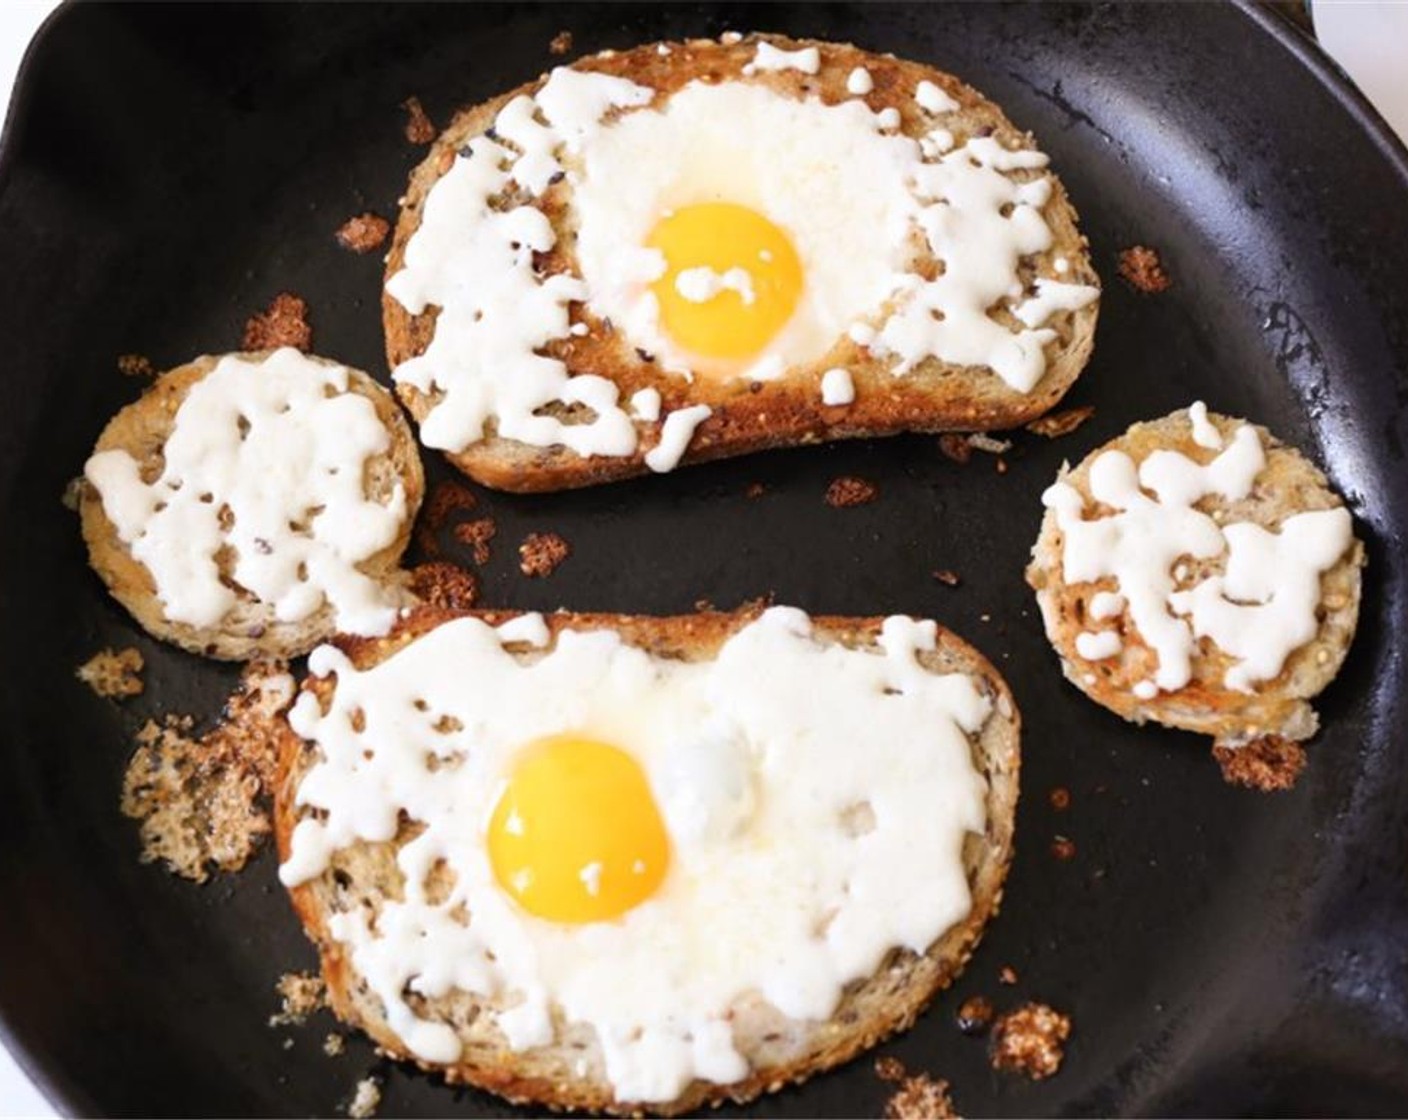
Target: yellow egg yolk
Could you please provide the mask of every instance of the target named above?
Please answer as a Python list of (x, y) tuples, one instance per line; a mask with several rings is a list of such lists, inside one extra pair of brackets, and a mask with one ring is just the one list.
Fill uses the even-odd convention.
[(618, 918), (656, 892), (669, 863), (669, 839), (644, 772), (632, 756), (614, 746), (573, 735), (558, 735), (529, 744), (518, 757), (506, 786), (490, 817), (487, 841), (492, 868), (500, 886), (531, 914), (560, 923), (585, 923)]
[(677, 345), (703, 358), (739, 362), (760, 352), (791, 318), (803, 288), (803, 269), (788, 236), (764, 216), (747, 207), (727, 202), (708, 202), (681, 207), (656, 223), (646, 244), (664, 254), (667, 270), (651, 287), (659, 303), (661, 326)]

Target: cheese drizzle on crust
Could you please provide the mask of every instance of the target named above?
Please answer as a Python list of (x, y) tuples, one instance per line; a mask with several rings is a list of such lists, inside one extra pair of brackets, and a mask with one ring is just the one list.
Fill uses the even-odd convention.
[(1314, 733), (1317, 719), (1305, 700), (1328, 684), (1345, 656), (1357, 617), (1363, 548), (1353, 537), (1351, 516), (1306, 460), (1250, 424), (1209, 414), (1199, 401), (1187, 410), (1135, 428), (1064, 475), (1042, 495), (1047, 512), (1027, 575), (1038, 596), (1049, 637), (1061, 654), (1068, 677), (1097, 701), (1132, 720), (1145, 718), (1211, 734), (1225, 745), (1270, 735), (1303, 740)]
[[(320, 775), (331, 739), (314, 749), (285, 728), (276, 808), (284, 879), (303, 883), (292, 890), (296, 906), (321, 948), (335, 1008), (394, 1051), (517, 1099), (557, 1105), (673, 1113), (712, 1099), (743, 1099), (844, 1059), (910, 1020), (935, 989), (949, 982), (993, 910), (1008, 855), (1017, 761), (1015, 706), (991, 666), (951, 636), (908, 620), (808, 620), (798, 611), (775, 610), (762, 615), (707, 615), (676, 619), (631, 619), (618, 616), (460, 616), (442, 612), (418, 612), (385, 641), (352, 643), (337, 659), (336, 679), (312, 677), (305, 685), (304, 713), (292, 721), (310, 732), (307, 716), (329, 731), (349, 703), (356, 706), (369, 736), (374, 721), (392, 716), (387, 697), (361, 688), (422, 646), (430, 657), (434, 642), (482, 634), (489, 647), (510, 646), (523, 674), (552, 673), (554, 664), (591, 644), (594, 658), (609, 646), (627, 660), (605, 672), (618, 687), (631, 678), (626, 661), (670, 679), (704, 681), (759, 642), (772, 649), (798, 642), (816, 661), (809, 672), (845, 662), (870, 685), (853, 679), (851, 688), (877, 688), (874, 702), (897, 713), (912, 704), (926, 706), (927, 740), (938, 750), (943, 723), (957, 716), (975, 728), (972, 757), (988, 780), (977, 777), (978, 816), (959, 826), (966, 834), (958, 877), (947, 888), (923, 891), (928, 901), (917, 908), (911, 900), (884, 906), (866, 905), (850, 918), (844, 901), (835, 913), (825, 910), (824, 934), (812, 933), (787, 952), (713, 953), (695, 964), (717, 982), (717, 966), (773, 959), (739, 991), (727, 983), (714, 995), (729, 1008), (726, 1028), (710, 1014), (698, 1019), (701, 986), (689, 968), (664, 984), (685, 986), (657, 998), (643, 978), (638, 992), (617, 992), (620, 985), (591, 980), (590, 968), (572, 980), (573, 939), (531, 920), (527, 940), (493, 945), (498, 964), (484, 964), (480, 953), (456, 953), (455, 979), (436, 965), (418, 979), (405, 974), (401, 917), (391, 913), (393, 899), (422, 897), (414, 880), (434, 863), (424, 889), (452, 910), (461, 886), (475, 875), (463, 849), (451, 858), (452, 875), (435, 869), (447, 852), (414, 809), (410, 830), (389, 844), (357, 839), (350, 848), (330, 847), (312, 835), (321, 829), (346, 830), (350, 802), (326, 815), (318, 809), (336, 783), (330, 774)], [(677, 888), (690, 883), (691, 837), (724, 835), (740, 823), (734, 812), (678, 815), (667, 766), (653, 782), (676, 832)], [(883, 844), (902, 793), (884, 782), (872, 788), (869, 811), (843, 813), (842, 832), (823, 844), (843, 864), (847, 847)], [(794, 766), (788, 772), (804, 789), (776, 788), (747, 803), (744, 836), (755, 836), (770, 818), (769, 798), (791, 812), (854, 765), (868, 771), (864, 750), (852, 745), (842, 769), (810, 775)], [(471, 893), (467, 926), (455, 926), (456, 937), (493, 938), (495, 902), (489, 895)], [(530, 974), (515, 973), (526, 953), (550, 964), (551, 1016), (544, 1018)], [(813, 873), (825, 881), (843, 870), (829, 859), (806, 875), (786, 875), (771, 882), (788, 897), (809, 897)], [(663, 1019), (627, 1013), (634, 1027), (625, 1033), (610, 1025), (621, 1001), (632, 1005), (666, 997), (670, 1013)], [(368, 903), (375, 927), (399, 943), (395, 954), (349, 931)], [(623, 930), (594, 924), (577, 931), (606, 955)], [(439, 770), (439, 785), (455, 784), (459, 769), (482, 764), (495, 752), (490, 748)], [(400, 1013), (386, 1016), (409, 979), (413, 1013), (426, 1019), (419, 1028)], [(956, 881), (965, 902), (948, 916), (918, 917), (940, 905)], [(769, 765), (786, 762), (785, 738), (767, 733)], [(770, 892), (755, 918), (791, 914)], [(868, 900), (882, 882), (857, 873), (852, 886)], [(769, 939), (756, 920), (741, 921), (733, 935)], [(826, 816), (833, 795), (843, 798), (832, 809), (851, 806), (838, 787), (812, 807)], [(595, 997), (584, 1006), (573, 1006), (574, 984), (587, 983)], [(828, 938), (846, 951), (819, 972)], [(649, 901), (628, 914), (625, 924), (646, 922), (651, 920)], [(441, 696), (427, 693), (427, 716), (439, 722)], [(497, 968), (501, 986), (471, 995)], [(461, 1058), (428, 1051), (458, 1040)], [(639, 947), (648, 962), (665, 949), (648, 940)], [(381, 959), (398, 962), (398, 977), (380, 976)], [(746, 918), (754, 904), (734, 899), (733, 916)], [(469, 728), (477, 717), (457, 707), (451, 714)], [(707, 875), (689, 889), (724, 890)], [(377, 754), (388, 748), (388, 724), (381, 723)], [(614, 715), (622, 744), (629, 713)], [(553, 944), (548, 956), (533, 948), (545, 935)], [(930, 701), (960, 705), (946, 717)], [(880, 676), (900, 692), (881, 696)], [(899, 921), (905, 932), (870, 929)], [(692, 820), (705, 829), (694, 833), (680, 823)], [(734, 692), (747, 683), (729, 676)], [(885, 953), (885, 944), (910, 947)], [(532, 649), (540, 643), (552, 643), (547, 652)], [(797, 918), (807, 925), (805, 904)], [(902, 653), (915, 640), (917, 653)], [(861, 946), (877, 935), (874, 949)], [(638, 954), (613, 958), (638, 961)], [(725, 824), (722, 833), (706, 823)], [(711, 912), (731, 909), (716, 903)]]
[[(989, 103), (946, 74), (832, 44), (815, 44), (819, 71), (752, 65), (770, 44), (754, 38), (730, 46), (695, 41), (660, 56), (653, 46), (586, 59), (458, 117), (412, 181), (388, 264), (384, 306), (389, 358), (399, 390), (422, 425), (422, 439), (483, 483), (515, 490), (556, 489), (769, 446), (898, 431), (1011, 426), (1038, 416), (1060, 398), (1088, 356), (1099, 291), (1069, 206), (1043, 155)], [(854, 163), (871, 165), (874, 187), (902, 187), (884, 222), (863, 224), (876, 244), (845, 259), (894, 262), (862, 303), (831, 306), (825, 343), (793, 363), (766, 347), (748, 368), (710, 385), (695, 379), (643, 316), (608, 315), (614, 285), (636, 293), (660, 272), (636, 230), (620, 245), (612, 283), (585, 256), (595, 228), (573, 200), (593, 183), (592, 155), (619, 131), (678, 111), (698, 123), (738, 99), (794, 120), (785, 135), (828, 134), (833, 118), (877, 155)], [(672, 410), (709, 407), (682, 457), (645, 457)], [(820, 376), (840, 366), (857, 381), (856, 401), (842, 408), (820, 402)], [(651, 387), (665, 400), (660, 422), (632, 414), (625, 398)], [(848, 74), (861, 62), (872, 76), (867, 94), (848, 93)], [(648, 230), (666, 204), (656, 199), (632, 219)], [(744, 201), (763, 209), (796, 193), (774, 190)], [(781, 158), (761, 175), (789, 176), (791, 161)], [(836, 158), (825, 174), (865, 174)], [(718, 159), (710, 182), (728, 184)]]

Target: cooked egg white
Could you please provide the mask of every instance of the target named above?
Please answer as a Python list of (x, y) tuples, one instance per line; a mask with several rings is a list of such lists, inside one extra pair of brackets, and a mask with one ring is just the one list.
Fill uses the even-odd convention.
[[(962, 854), (965, 836), (985, 827), (985, 782), (973, 764), (969, 740), (989, 716), (990, 702), (967, 676), (929, 674), (916, 657), (935, 643), (934, 623), (887, 619), (877, 653), (819, 644), (801, 611), (775, 607), (737, 632), (709, 662), (655, 658), (607, 630), (564, 632), (538, 657), (515, 656), (504, 646), (527, 638), (547, 643), (541, 618), (527, 616), (498, 631), (471, 617), (445, 623), (364, 672), (329, 645), (310, 656), (312, 674), (337, 677), (326, 711), (309, 692), (293, 708), (289, 722), (318, 752), (295, 797), (311, 813), (297, 825), (280, 878), (292, 886), (324, 873), (334, 852), (359, 841), (391, 841), (402, 818), (424, 827), (396, 857), (406, 879), (403, 899), (386, 898), (374, 925), (361, 909), (335, 915), (329, 929), (384, 1004), (391, 1028), (424, 1060), (449, 1064), (461, 1055), (454, 1030), (411, 1009), (407, 991), (433, 998), (457, 989), (508, 1000), (495, 1020), (514, 1050), (548, 1045), (554, 1038), (553, 1012), (594, 1029), (618, 1101), (670, 1101), (695, 1078), (732, 1083), (749, 1071), (732, 1038), (731, 1008), (760, 996), (794, 1020), (826, 1020), (849, 982), (872, 974), (895, 946), (923, 952), (971, 907)], [(431, 902), (426, 877), (442, 860), (455, 879), (447, 895)]]

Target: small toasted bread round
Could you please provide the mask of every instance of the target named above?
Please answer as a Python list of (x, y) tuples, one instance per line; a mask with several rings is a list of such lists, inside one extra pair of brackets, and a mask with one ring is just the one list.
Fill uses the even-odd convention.
[[(693, 463), (774, 448), (907, 431), (964, 431), (1015, 428), (1052, 409), (1075, 381), (1092, 351), (1099, 301), (1060, 313), (1048, 323), (1057, 336), (1045, 345), (1046, 372), (1028, 393), (1013, 389), (986, 366), (963, 366), (928, 357), (897, 377), (891, 361), (844, 336), (823, 359), (768, 381), (690, 379), (665, 371), (621, 330), (578, 305), (572, 312), (582, 334), (550, 343), (542, 352), (564, 362), (570, 374), (599, 374), (618, 385), (622, 402), (643, 389), (661, 393), (661, 415), (702, 403), (713, 411), (694, 431), (680, 463)], [(872, 87), (863, 99), (871, 108), (894, 107), (900, 115), (899, 133), (919, 140), (939, 122), (915, 103), (915, 88), (929, 81), (960, 106), (941, 120), (959, 146), (976, 136), (993, 136), (1007, 149), (1034, 149), (1034, 139), (1011, 123), (999, 107), (957, 78), (930, 67), (842, 44), (751, 35), (730, 43), (705, 40), (643, 46), (581, 59), (572, 68), (619, 77), (655, 89), (657, 108), (692, 81), (762, 83), (783, 97), (837, 104), (856, 97), (846, 86), (853, 69), (865, 69)], [(497, 436), (491, 418), (481, 439), (445, 454), (455, 466), (483, 485), (522, 493), (579, 487), (647, 473), (646, 455), (659, 440), (660, 421), (636, 419), (638, 446), (632, 454), (583, 456), (561, 445), (537, 446)], [(544, 85), (546, 76), (458, 113), (411, 176), (387, 260), (387, 280), (404, 268), (408, 243), (421, 225), (428, 195), (467, 142), (488, 132), (502, 107), (521, 94), (533, 95)], [(1052, 234), (1050, 249), (1021, 260), (1017, 279), (1029, 288), (1037, 274), (1052, 275), (1052, 261), (1062, 281), (1099, 287), (1074, 210), (1060, 181), (1049, 171), (1017, 171), (1016, 178), (1048, 178), (1052, 192), (1041, 212)], [(391, 369), (425, 352), (435, 336), (437, 307), (415, 316), (385, 291), (382, 314)], [(557, 243), (537, 264), (542, 275), (578, 271), (571, 181), (555, 184), (536, 200), (557, 233)], [(814, 75), (791, 69), (752, 73), (749, 68), (762, 42), (785, 50), (818, 49), (821, 65)], [(854, 387), (854, 402), (841, 407), (824, 404), (819, 383), (828, 367), (846, 368)], [(396, 391), (421, 424), (444, 395), (399, 382)], [(936, 275), (944, 265), (929, 253), (915, 271)]]
[[(313, 613), (294, 622), (277, 619), (273, 607), (236, 583), (231, 574), (237, 556), (229, 546), (217, 555), (222, 581), (235, 592), (236, 602), (214, 626), (198, 626), (168, 618), (150, 569), (134, 556), (109, 516), (97, 488), (85, 478), (80, 493), (80, 517), (91, 564), (111, 593), (149, 634), (193, 652), (219, 660), (245, 660), (257, 657), (287, 658), (299, 655), (331, 637), (338, 628), (335, 608), (325, 599)], [(366, 461), (362, 491), (367, 499), (387, 506), (398, 483), (405, 495), (405, 518), (396, 539), (358, 565), (359, 572), (385, 585), (398, 603), (402, 598), (398, 565), (410, 537), (411, 526), (424, 491), (424, 479), (415, 438), (392, 395), (363, 372), (348, 368), (348, 391), (368, 399), (390, 436), (389, 450)], [(227, 356), (258, 364), (273, 355), (274, 350), (230, 355), (207, 355), (160, 375), (137, 401), (125, 407), (104, 427), (93, 453), (120, 450), (135, 458), (142, 478), (149, 482), (161, 474), (164, 449), (187, 393)], [(341, 364), (310, 356), (310, 360), (331, 368)]]
[[(972, 760), (987, 781), (985, 834), (969, 834), (962, 853), (973, 902), (967, 916), (940, 936), (923, 955), (894, 949), (870, 977), (851, 983), (829, 1020), (790, 1020), (754, 994), (737, 1005), (732, 1023), (736, 1049), (749, 1061), (749, 1074), (731, 1085), (695, 1080), (675, 1100), (645, 1104), (617, 1100), (605, 1073), (601, 1048), (592, 1028), (555, 1016), (555, 1042), (522, 1052), (511, 1050), (496, 1020), (503, 1003), (459, 990), (418, 1004), (426, 1014), (453, 1027), (463, 1046), (460, 1060), (444, 1067), (418, 1061), (453, 1083), (473, 1084), (516, 1102), (548, 1107), (672, 1115), (724, 1101), (744, 1102), (844, 1062), (894, 1032), (909, 1026), (935, 993), (953, 982), (978, 942), (987, 921), (997, 913), (1011, 855), (1018, 790), (1020, 718), (1005, 682), (980, 653), (940, 628), (935, 649), (919, 656), (930, 673), (966, 673), (992, 702), (991, 716), (971, 742)], [(326, 873), (290, 890), (293, 904), (319, 953), (332, 1007), (340, 1018), (365, 1030), (382, 1050), (408, 1060), (418, 1060), (388, 1023), (383, 1004), (356, 971), (344, 946), (329, 933), (330, 919), (363, 906), (376, 911), (400, 881), (396, 853), (417, 831), (409, 825), (390, 843), (359, 842), (336, 853)], [(565, 630), (613, 629), (629, 644), (666, 659), (711, 660), (726, 640), (758, 615), (750, 610), (669, 618), (560, 614), (545, 617), (553, 641)], [(289, 858), (293, 829), (308, 810), (295, 800), (300, 781), (317, 759), (317, 750), (280, 719), (271, 730), (278, 744), (279, 763), (275, 789), (275, 830), (282, 859)], [(467, 614), (496, 626), (516, 616), (514, 612), (463, 612), (419, 607), (384, 639), (338, 639), (338, 644), (360, 670), (372, 667), (436, 627)], [(882, 619), (813, 618), (815, 640), (861, 649), (877, 648)], [(331, 678), (310, 678), (303, 686), (325, 700), (333, 685)], [(602, 964), (629, 970), (628, 960)]]
[[(1158, 668), (1158, 655), (1139, 633), (1126, 606), (1111, 620), (1124, 645), (1116, 656), (1088, 660), (1077, 648), (1077, 637), (1092, 626), (1092, 602), (1098, 594), (1120, 591), (1111, 576), (1092, 582), (1067, 582), (1063, 565), (1064, 536), (1054, 507), (1046, 513), (1025, 578), (1036, 593), (1048, 638), (1059, 655), (1064, 675), (1091, 699), (1137, 724), (1148, 720), (1210, 736), (1218, 745), (1233, 746), (1271, 737), (1297, 741), (1313, 736), (1319, 722), (1308, 701), (1322, 691), (1338, 673), (1350, 646), (1358, 618), (1364, 548), (1356, 538), (1321, 576), (1316, 634), (1289, 654), (1278, 674), (1245, 692), (1226, 683), (1227, 672), (1238, 661), (1206, 637), (1198, 638), (1186, 686), (1145, 698), (1135, 688)], [(1321, 472), (1297, 451), (1256, 426), (1266, 459), (1248, 496), (1233, 502), (1213, 493), (1193, 505), (1222, 526), (1244, 521), (1274, 532), (1295, 514), (1344, 508)], [(1090, 466), (1106, 451), (1121, 451), (1137, 465), (1159, 450), (1175, 451), (1201, 464), (1211, 461), (1219, 452), (1196, 442), (1189, 410), (1181, 410), (1159, 420), (1135, 424), (1126, 433), (1091, 453), (1074, 470), (1063, 470), (1059, 480), (1077, 490), (1086, 505), (1085, 518), (1109, 516), (1113, 511), (1091, 497)], [(1212, 576), (1226, 575), (1228, 552), (1211, 559), (1181, 558), (1174, 569), (1175, 587), (1182, 592)], [(1244, 421), (1208, 413), (1225, 447)]]

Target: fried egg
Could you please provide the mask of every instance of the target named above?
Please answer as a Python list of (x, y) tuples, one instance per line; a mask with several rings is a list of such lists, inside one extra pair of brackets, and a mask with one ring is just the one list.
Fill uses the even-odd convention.
[(419, 1002), (460, 990), (484, 996), (507, 1045), (518, 1052), (554, 1044), (561, 1023), (592, 1027), (618, 1101), (672, 1101), (696, 1078), (730, 1084), (749, 1072), (730, 1025), (742, 1001), (760, 998), (794, 1021), (825, 1021), (850, 982), (872, 975), (896, 946), (922, 953), (971, 908), (963, 851), (966, 836), (985, 829), (987, 788), (969, 745), (992, 711), (989, 696), (966, 674), (929, 672), (918, 658), (937, 643), (934, 623), (890, 617), (873, 652), (817, 640), (806, 614), (774, 607), (736, 631), (708, 661), (655, 657), (610, 630), (563, 630), (551, 644), (541, 616), (523, 616), (497, 629), (472, 616), (444, 623), (365, 670), (330, 645), (313, 652), (312, 675), (336, 680), (323, 699), (306, 691), (290, 713), (290, 725), (316, 752), (295, 793), (303, 812), (279, 875), (291, 887), (322, 875), (338, 852), (363, 842), (391, 842), (409, 821), (415, 833), (395, 854), (404, 887), (386, 894), (376, 914), (357, 906), (331, 916), (328, 929), (385, 1008), (387, 1021), (415, 1057), (450, 1064), (461, 1056), (460, 1036)]
[[(927, 78), (901, 90), (854, 73), (850, 48), (785, 50), (761, 41), (697, 55), (693, 47), (611, 74), (608, 56), (552, 71), (544, 81), (510, 98), (457, 149), (445, 148), (433, 182), (416, 183), (385, 283), (389, 308), (415, 317), (439, 309), (409, 351), (396, 356), (394, 376), (421, 420), (423, 442), (453, 454), (493, 435), (541, 447), (560, 445), (582, 456), (635, 456), (646, 425), (661, 425), (647, 466), (669, 471), (733, 390), (786, 378), (816, 381), (818, 405), (849, 409), (858, 395), (821, 402), (820, 377), (831, 368), (875, 367), (901, 377), (933, 364), (989, 370), (1012, 394), (1031, 394), (1043, 377), (1057, 321), (1098, 298), (1087, 269), (1064, 259), (1036, 260), (1057, 242), (1043, 212), (1054, 198), (1046, 157), (1014, 137), (974, 126), (974, 113), (1001, 116), (967, 90), (964, 103)], [(652, 419), (630, 406), (642, 382), (680, 402)], [(589, 338), (588, 359), (569, 358), (578, 339)], [(672, 81), (668, 68), (677, 64), (696, 77)]]

